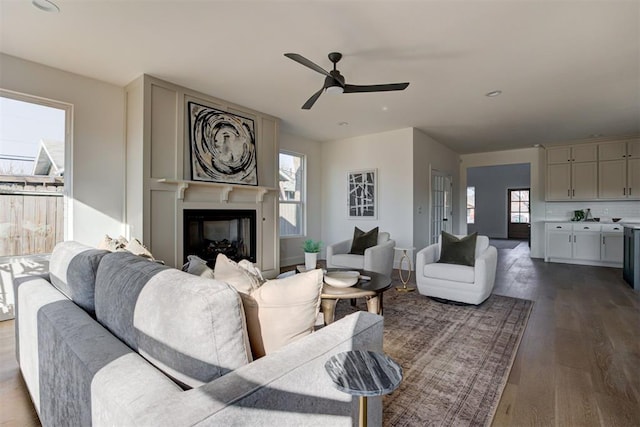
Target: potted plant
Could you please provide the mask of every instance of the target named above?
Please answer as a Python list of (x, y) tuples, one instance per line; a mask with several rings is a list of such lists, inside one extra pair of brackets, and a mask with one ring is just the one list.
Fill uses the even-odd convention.
[(321, 241), (315, 241), (312, 239), (306, 239), (303, 244), (303, 249), (305, 253), (305, 270), (312, 270), (316, 268), (317, 262), (317, 256), (320, 250), (322, 243)]

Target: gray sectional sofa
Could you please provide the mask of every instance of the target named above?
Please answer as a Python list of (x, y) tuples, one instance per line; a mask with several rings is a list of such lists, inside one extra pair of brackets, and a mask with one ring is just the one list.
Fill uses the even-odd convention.
[[(352, 349), (382, 351), (383, 322), (381, 317), (364, 312), (353, 314), (253, 362), (248, 342), (241, 299), (235, 289), (224, 282), (197, 277), (128, 253), (102, 251), (73, 242), (64, 242), (58, 245), (51, 256), (49, 274), (17, 279), (14, 284), (17, 304), (16, 323), (17, 356), (25, 383), (44, 426), (78, 426), (101, 425), (128, 426), (254, 425), (269, 426), (351, 426), (357, 418), (357, 399), (335, 389), (323, 366), (333, 354)], [(368, 411), (370, 425), (381, 425), (382, 409), (379, 398), (370, 400)]]

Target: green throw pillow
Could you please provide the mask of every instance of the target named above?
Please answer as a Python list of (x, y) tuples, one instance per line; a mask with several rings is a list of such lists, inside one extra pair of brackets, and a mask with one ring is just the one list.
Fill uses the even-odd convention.
[(443, 231), (441, 239), (441, 253), (439, 261), (437, 262), (442, 263), (464, 265), (473, 267), (475, 264), (475, 255), (477, 232), (467, 236), (460, 238)]
[(378, 227), (375, 228), (365, 233), (357, 227), (355, 227), (353, 239), (351, 248), (349, 253), (351, 254), (364, 255), (364, 251), (368, 248), (377, 245), (378, 237)]

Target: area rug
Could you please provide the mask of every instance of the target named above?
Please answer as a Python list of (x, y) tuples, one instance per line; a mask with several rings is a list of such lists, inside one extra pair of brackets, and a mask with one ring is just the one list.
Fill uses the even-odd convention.
[[(393, 393), (384, 397), (384, 426), (486, 426), (490, 425), (501, 397), (533, 304), (531, 301), (496, 295), (492, 295), (480, 306), (459, 306), (439, 303), (417, 293), (400, 293), (392, 289), (384, 293), (384, 352), (403, 366), (404, 375), (402, 383)], [(345, 301), (340, 301), (336, 313), (339, 318), (355, 310)], [(363, 302), (359, 300), (361, 310)]]

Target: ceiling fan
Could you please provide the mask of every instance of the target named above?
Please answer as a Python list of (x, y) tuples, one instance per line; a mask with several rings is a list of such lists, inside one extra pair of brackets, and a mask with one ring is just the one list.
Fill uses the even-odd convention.
[(302, 109), (310, 109), (325, 89), (327, 93), (352, 93), (371, 92), (398, 91), (406, 89), (410, 83), (398, 83), (370, 85), (353, 85), (345, 83), (345, 79), (335, 67), (342, 57), (342, 53), (332, 52), (327, 55), (329, 59), (333, 64), (333, 70), (329, 72), (311, 61), (300, 55), (295, 53), (286, 53), (283, 55), (317, 72), (326, 76), (322, 88), (311, 96), (302, 107)]

